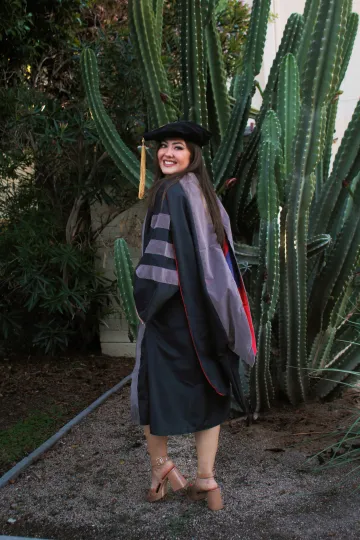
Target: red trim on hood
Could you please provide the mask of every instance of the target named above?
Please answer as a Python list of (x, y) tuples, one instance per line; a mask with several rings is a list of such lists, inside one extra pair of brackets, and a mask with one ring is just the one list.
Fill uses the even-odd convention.
[(249, 328), (251, 333), (252, 341), (252, 350), (255, 355), (256, 355), (257, 351), (256, 338), (251, 315), (250, 308), (245, 288), (243, 284), (242, 278), (240, 275), (241, 283), (241, 284), (239, 288), (238, 288), (241, 299), (242, 299), (243, 305), (248, 322)]
[[(255, 356), (257, 351), (256, 339), (249, 304), (246, 291), (240, 271), (238, 269), (240, 281), (240, 285), (238, 287), (239, 294), (242, 301), (251, 335), (252, 341), (252, 350)], [(229, 242), (225, 236), (223, 247), (223, 251), (225, 259), (229, 252)], [(233, 270), (236, 272), (236, 269)]]

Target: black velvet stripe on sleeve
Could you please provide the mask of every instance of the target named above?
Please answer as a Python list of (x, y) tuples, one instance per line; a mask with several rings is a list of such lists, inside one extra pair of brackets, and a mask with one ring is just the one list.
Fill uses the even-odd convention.
[(136, 269), (136, 275), (134, 283), (134, 296), (137, 309), (140, 317), (144, 322), (148, 323), (175, 294), (178, 290), (178, 277), (172, 240), (171, 221), (171, 217), (168, 211), (168, 205), (166, 200), (161, 201), (161, 194), (158, 193), (153, 211), (148, 213), (147, 219), (144, 230), (143, 245), (143, 254)]
[(150, 239), (165, 241), (171, 243), (171, 235), (170, 231), (166, 229), (158, 228), (153, 229), (151, 228), (147, 235), (146, 233), (145, 240), (145, 249)]
[(155, 266), (171, 270), (176, 270), (176, 264), (175, 260), (161, 255), (157, 255), (145, 253), (144, 254), (141, 260), (141, 264), (144, 265)]

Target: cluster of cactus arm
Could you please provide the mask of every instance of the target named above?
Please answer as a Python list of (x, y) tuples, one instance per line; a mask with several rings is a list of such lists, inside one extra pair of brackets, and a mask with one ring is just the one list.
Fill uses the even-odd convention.
[[(355, 318), (360, 299), (359, 287), (354, 275), (360, 261), (360, 101), (355, 111), (330, 171), (339, 96), (357, 33), (359, 18), (352, 10), (352, 0), (307, 0), (303, 15), (293, 14), (288, 21), (263, 94), (262, 106), (256, 117), (256, 127), (244, 146), (244, 132), (249, 120), (251, 104), (262, 62), (270, 9), (271, 0), (254, 0), (241, 73), (236, 73), (229, 93), (215, 15), (215, 0), (179, 0), (179, 25), (181, 49), (182, 103), (182, 118), (193, 120), (207, 127), (210, 119), (216, 142), (204, 155), (215, 185), (228, 210), (235, 236), (246, 236), (247, 242), (236, 242), (236, 254), (241, 267), (250, 270), (248, 284), (259, 348), (256, 366), (251, 374), (251, 391), (256, 410), (269, 407), (274, 393), (281, 389), (292, 403), (304, 401), (313, 396), (326, 396), (360, 364), (360, 350), (350, 343), (356, 328), (346, 323)], [(161, 61), (163, 0), (129, 0), (129, 17), (134, 43), (143, 71), (150, 119), (153, 125), (161, 125), (178, 118), (170, 94), (170, 85)], [(102, 142), (126, 179), (137, 186), (139, 176), (139, 162), (121, 140), (101, 102), (95, 54), (90, 50), (84, 50), (81, 59), (83, 79), (90, 109)], [(115, 243), (117, 273), (122, 301), (129, 324), (134, 329), (136, 312), (133, 303), (130, 277), (134, 272), (123, 240)], [(330, 379), (324, 370), (328, 366), (345, 370)], [(237, 181), (226, 191), (226, 181), (234, 176)], [(147, 176), (148, 187), (152, 180), (150, 171)]]

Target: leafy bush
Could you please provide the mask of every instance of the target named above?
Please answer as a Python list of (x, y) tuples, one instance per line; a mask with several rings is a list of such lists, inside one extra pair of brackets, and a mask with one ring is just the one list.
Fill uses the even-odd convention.
[[(106, 310), (109, 294), (114, 292), (114, 285), (95, 270), (96, 249), (93, 244), (107, 221), (94, 231), (91, 224), (91, 207), (97, 202), (108, 204), (110, 220), (136, 200), (136, 192), (122, 176), (110, 160), (97, 135), (92, 118), (84, 102), (84, 94), (79, 81), (79, 48), (82, 40), (92, 47), (100, 57), (105, 75), (102, 88), (108, 104), (112, 109), (112, 118), (129, 145), (136, 151), (136, 129), (143, 129), (145, 116), (139, 71), (123, 21), (107, 17), (107, 12), (96, 6), (92, 9), (79, 0), (67, 0), (55, 11), (49, 2), (38, 3), (30, 14), (31, 3), (18, 0), (16, 18), (1, 20), (3, 32), (0, 38), (0, 47), (7, 50), (9, 66), (0, 65), (3, 75), (0, 86), (0, 342), (2, 349), (41, 350), (52, 355), (69, 347), (86, 348), (97, 344), (99, 309)], [(61, 41), (48, 37), (49, 25), (43, 21), (43, 14), (53, 30), (64, 24)], [(31, 19), (30, 28), (11, 30), (16, 21)], [(39, 41), (37, 48), (31, 49), (34, 39)], [(21, 47), (22, 55), (16, 56)], [(6, 9), (7, 2), (0, 9)]]
[(113, 291), (113, 284), (96, 273), (94, 269), (95, 249), (88, 245), (86, 234), (78, 234), (75, 243), (66, 243), (61, 225), (61, 212), (55, 215), (39, 189), (30, 186), (23, 182), (12, 197), (11, 204), (19, 209), (16, 217), (12, 213), (9, 220), (3, 221), (0, 230), (0, 296), (1, 300), (0, 329), (0, 340), (6, 341), (6, 347), (23, 347), (27, 350), (41, 349), (46, 353), (54, 354), (67, 348), (70, 342), (82, 348), (93, 341), (97, 331), (97, 309), (106, 304), (107, 295)]

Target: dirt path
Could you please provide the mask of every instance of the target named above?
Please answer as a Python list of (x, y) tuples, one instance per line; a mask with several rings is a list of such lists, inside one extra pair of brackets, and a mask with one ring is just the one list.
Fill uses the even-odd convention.
[(134, 360), (127, 358), (114, 358), (92, 355), (83, 356), (77, 355), (58, 357), (36, 356), (9, 356), (9, 358), (0, 358), (0, 476), (43, 442), (105, 392), (114, 386), (132, 371)]
[[(176, 539), (203, 540), (207, 539), (284, 540), (360, 539), (360, 493), (350, 493), (355, 481), (343, 487), (338, 484), (346, 471), (332, 470), (319, 474), (304, 466), (304, 461), (319, 443), (292, 447), (288, 446), (304, 439), (302, 433), (326, 432), (338, 425), (344, 424), (349, 414), (344, 407), (359, 404), (344, 399), (332, 404), (303, 406), (295, 410), (287, 407), (267, 415), (259, 422), (248, 428), (240, 421), (229, 423), (223, 428), (217, 464), (217, 478), (223, 484), (226, 508), (218, 513), (210, 513), (202, 503), (190, 503), (185, 499), (171, 494), (165, 502), (150, 505), (144, 501), (149, 475), (149, 468), (143, 436), (140, 429), (131, 425), (129, 417), (129, 388), (113, 397), (77, 427), (39, 462), (26, 471), (15, 483), (0, 491), (0, 534), (38, 537), (53, 540)], [(195, 473), (195, 456), (192, 436), (170, 438), (169, 453), (187, 476)], [(8, 524), (9, 517), (16, 520), (14, 524)]]

